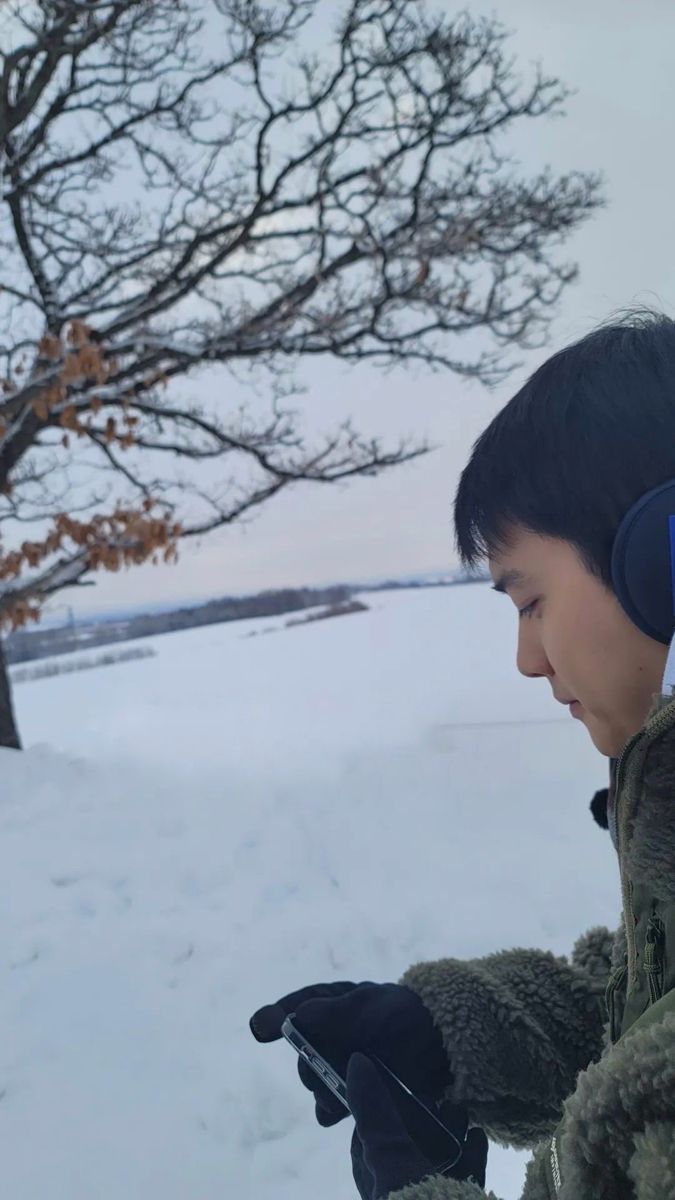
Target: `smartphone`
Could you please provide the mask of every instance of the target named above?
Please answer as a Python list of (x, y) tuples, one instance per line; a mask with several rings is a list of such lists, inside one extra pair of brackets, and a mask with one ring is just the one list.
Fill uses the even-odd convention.
[[(377, 1065), (401, 1116), (407, 1130), (416, 1145), (434, 1167), (435, 1173), (442, 1174), (456, 1165), (462, 1155), (468, 1122), (467, 1118), (463, 1136), (461, 1140), (433, 1113), (381, 1059), (371, 1054), (370, 1058)], [(294, 1023), (295, 1014), (291, 1014), (284, 1021), (281, 1028), (282, 1035), (345, 1107), (350, 1112), (345, 1082), (334, 1068), (307, 1040)]]

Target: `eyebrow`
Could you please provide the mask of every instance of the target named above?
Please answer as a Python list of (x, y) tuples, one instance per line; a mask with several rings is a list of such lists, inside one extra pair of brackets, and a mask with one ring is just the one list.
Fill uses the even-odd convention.
[(506, 593), (509, 588), (516, 586), (522, 586), (528, 581), (528, 577), (524, 573), (514, 569), (510, 569), (500, 575), (497, 580), (492, 586), (492, 590), (501, 593)]

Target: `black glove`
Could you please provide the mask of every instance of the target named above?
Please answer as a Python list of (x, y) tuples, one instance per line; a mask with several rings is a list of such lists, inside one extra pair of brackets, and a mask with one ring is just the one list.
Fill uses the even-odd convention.
[[(382, 1075), (372, 1061), (361, 1053), (351, 1055), (347, 1070), (347, 1095), (356, 1124), (351, 1147), (353, 1175), (362, 1200), (380, 1200), (406, 1186), (414, 1184), (436, 1173), (433, 1164), (421, 1152), (410, 1136)], [(466, 1112), (456, 1105), (440, 1104), (435, 1107), (436, 1114), (464, 1146), (462, 1156), (456, 1164), (443, 1173), (447, 1176), (460, 1180), (470, 1180), (484, 1188), (488, 1143), (485, 1133), (478, 1127), (467, 1130)]]
[[(354, 1051), (361, 1051), (379, 1058), (417, 1094), (431, 1100), (439, 1099), (451, 1081), (450, 1069), (440, 1033), (423, 1003), (413, 991), (402, 985), (340, 982), (310, 986), (284, 997), (275, 1004), (258, 1010), (251, 1019), (250, 1027), (255, 1037), (263, 1043), (281, 1038), (281, 1026), (286, 1016), (296, 1013), (296, 1027), (345, 1080), (347, 1065)], [(302, 1083), (314, 1094), (319, 1125), (329, 1127), (348, 1115), (347, 1110), (303, 1060), (298, 1058), (298, 1069)]]

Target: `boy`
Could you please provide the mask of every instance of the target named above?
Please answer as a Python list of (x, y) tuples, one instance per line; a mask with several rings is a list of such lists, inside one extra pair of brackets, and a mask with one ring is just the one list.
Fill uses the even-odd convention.
[[(505, 1144), (534, 1147), (522, 1200), (664, 1200), (675, 1197), (675, 698), (675, 654), (668, 653), (675, 629), (675, 321), (642, 312), (600, 329), (546, 361), (479, 437), (460, 482), (455, 503), (456, 538), (462, 561), (469, 566), (487, 559), (496, 590), (508, 596), (519, 614), (517, 667), (525, 676), (548, 679), (554, 696), (585, 726), (596, 748), (613, 762), (606, 817), (618, 857), (624, 922), (616, 937), (595, 928), (576, 943), (571, 962), (542, 951), (512, 950), (467, 962), (450, 959), (412, 966), (399, 984), (334, 984), (305, 989), (254, 1015), (251, 1028), (261, 1041), (277, 1038), (284, 1013), (295, 1011), (298, 1025), (346, 1077), (350, 1105), (356, 1121), (352, 1152), (355, 1179), (363, 1200), (479, 1200), (483, 1193), (487, 1133)], [(409, 1137), (371, 1059), (378, 1055), (419, 1094), (437, 1103), (440, 1117), (464, 1140), (462, 1156), (445, 1175), (438, 1175)], [(314, 1091), (319, 1123), (332, 1124), (345, 1113), (301, 1063), (301, 1078)]]

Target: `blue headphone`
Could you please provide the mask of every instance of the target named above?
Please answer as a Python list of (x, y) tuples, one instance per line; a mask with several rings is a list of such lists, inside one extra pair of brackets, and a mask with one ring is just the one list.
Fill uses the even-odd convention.
[(675, 480), (671, 480), (647, 493), (637, 501), (625, 516), (617, 532), (612, 551), (611, 568), (614, 590), (621, 605), (633, 623), (650, 638), (669, 645), (675, 631)]

